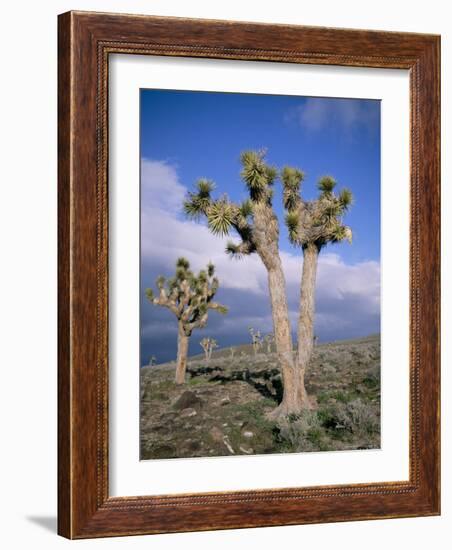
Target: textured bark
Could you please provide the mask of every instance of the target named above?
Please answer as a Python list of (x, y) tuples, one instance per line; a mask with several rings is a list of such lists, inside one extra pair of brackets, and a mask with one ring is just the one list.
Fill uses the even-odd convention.
[(181, 322), (179, 322), (178, 331), (178, 339), (177, 362), (175, 380), (176, 384), (185, 384), (185, 377), (187, 362), (189, 339), (190, 338), (186, 335)]
[(279, 252), (279, 232), (277, 219), (271, 208), (265, 204), (260, 204), (254, 207), (254, 229), (253, 234), (256, 246), (256, 250), (267, 270), (272, 314), (276, 353), (280, 365), (284, 391), (282, 402), (269, 414), (270, 418), (277, 418), (286, 414), (296, 413), (300, 412), (300, 400), (297, 389), (298, 380), (294, 358), (292, 338), (289, 319), (289, 308), (287, 304), (286, 289), (286, 282)]
[(277, 219), (271, 208), (266, 205), (258, 205), (254, 210), (254, 220), (255, 224), (253, 233), (256, 245), (256, 249), (268, 272), (268, 284), (270, 296), (276, 353), (280, 364), (283, 383), (283, 398), (280, 404), (269, 415), (270, 419), (282, 416), (301, 412), (305, 395), (299, 391), (299, 377), (297, 371), (297, 366), (294, 359), (293, 347), (287, 302), (285, 278), (280, 257), (278, 244), (279, 234)]
[(303, 249), (304, 255), (303, 268), (301, 286), (300, 306), (298, 328), (298, 344), (297, 365), (298, 391), (302, 404), (302, 408), (313, 408), (313, 404), (307, 395), (305, 387), (305, 373), (312, 356), (314, 340), (314, 324), (315, 296), (316, 278), (319, 250), (316, 244), (310, 244)]
[(207, 347), (202, 346), (203, 348), (203, 349), (205, 356), (205, 361), (209, 363), (210, 355), (209, 351)]
[(276, 418), (280, 416), (299, 412), (299, 401), (297, 393), (297, 380), (296, 371), (293, 354), (293, 346), (288, 313), (288, 307), (286, 295), (285, 280), (280, 258), (278, 256), (274, 267), (268, 271), (268, 280), (270, 295), (275, 341), (276, 352), (281, 368), (283, 383), (283, 399), (279, 406), (270, 413), (269, 417)]

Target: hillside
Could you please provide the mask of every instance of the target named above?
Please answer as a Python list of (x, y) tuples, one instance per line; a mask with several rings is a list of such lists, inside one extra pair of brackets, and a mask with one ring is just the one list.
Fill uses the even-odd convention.
[(318, 345), (315, 349), (313, 361), (307, 373), (306, 384), (309, 394), (315, 396), (318, 406), (316, 411), (277, 422), (267, 420), (266, 413), (275, 407), (282, 397), (282, 385), (275, 354), (262, 352), (255, 356), (250, 345), (238, 346), (231, 352), (230, 348), (215, 351), (208, 364), (200, 354), (189, 359), (185, 386), (176, 386), (173, 381), (175, 364), (169, 363), (141, 369), (141, 459), (208, 456), (214, 456), (379, 448), (380, 444), (380, 339), (377, 335), (365, 338)]

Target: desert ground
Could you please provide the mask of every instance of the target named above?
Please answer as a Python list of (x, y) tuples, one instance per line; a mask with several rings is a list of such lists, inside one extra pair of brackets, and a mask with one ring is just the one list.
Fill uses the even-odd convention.
[(306, 375), (307, 392), (318, 402), (316, 410), (274, 421), (267, 419), (267, 413), (277, 406), (282, 396), (282, 384), (275, 353), (264, 349), (255, 354), (251, 344), (214, 351), (209, 362), (201, 354), (189, 358), (185, 385), (174, 384), (175, 362), (141, 368), (140, 456), (142, 460), (153, 459), (243, 455), (276, 453), (373, 449), (380, 447), (380, 335), (375, 335), (364, 338), (316, 345), (313, 358)]

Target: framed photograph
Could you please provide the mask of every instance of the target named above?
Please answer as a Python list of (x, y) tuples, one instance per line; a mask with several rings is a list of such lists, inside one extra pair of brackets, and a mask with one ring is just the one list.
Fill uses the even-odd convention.
[(439, 345), (440, 202), (439, 37), (430, 35), (80, 12), (59, 15), (59, 263), (59, 412), (58, 531), (67, 539), (433, 515), (440, 514)]

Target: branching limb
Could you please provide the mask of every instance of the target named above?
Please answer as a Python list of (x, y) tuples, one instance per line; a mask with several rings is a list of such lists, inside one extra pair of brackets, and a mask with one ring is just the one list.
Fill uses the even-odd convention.
[(241, 259), (244, 255), (249, 255), (255, 251), (255, 246), (251, 242), (247, 241), (243, 241), (240, 243), (236, 243), (229, 241), (226, 246), (226, 253), (232, 257), (237, 259)]

